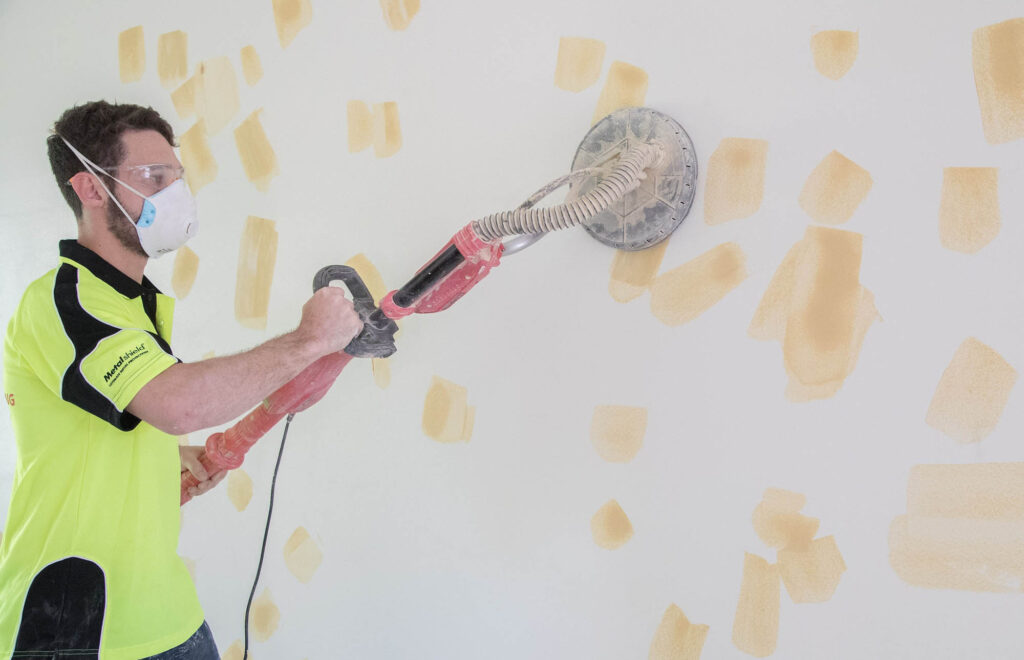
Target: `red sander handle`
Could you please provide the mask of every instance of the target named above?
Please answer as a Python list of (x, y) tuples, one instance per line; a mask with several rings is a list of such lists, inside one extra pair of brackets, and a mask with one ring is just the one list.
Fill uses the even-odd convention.
[[(353, 356), (339, 352), (322, 357), (269, 396), (258, 406), (226, 431), (213, 434), (207, 440), (205, 450), (199, 460), (210, 474), (223, 470), (235, 469), (242, 464), (245, 453), (264, 435), (286, 415), (302, 411), (319, 401), (326, 393)], [(197, 485), (199, 481), (187, 470), (181, 476), (181, 505), (192, 499), (187, 489)]]

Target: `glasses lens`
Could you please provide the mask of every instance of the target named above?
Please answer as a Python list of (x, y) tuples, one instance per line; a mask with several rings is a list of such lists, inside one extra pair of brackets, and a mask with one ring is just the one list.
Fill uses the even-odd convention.
[(149, 165), (138, 166), (136, 169), (140, 178), (150, 184), (153, 188), (160, 189), (181, 178), (184, 172), (184, 168), (182, 167), (163, 164), (153, 164)]

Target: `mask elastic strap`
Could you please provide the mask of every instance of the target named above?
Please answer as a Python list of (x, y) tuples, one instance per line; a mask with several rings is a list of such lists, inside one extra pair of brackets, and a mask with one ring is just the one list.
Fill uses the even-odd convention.
[(62, 136), (58, 135), (60, 138), (97, 180), (124, 215), (134, 224), (136, 223), (120, 202), (99, 176), (99, 173), (104, 174), (125, 187), (143, 199), (148, 199), (147, 196), (142, 194), (131, 186), (108, 173), (94, 163), (72, 145)]

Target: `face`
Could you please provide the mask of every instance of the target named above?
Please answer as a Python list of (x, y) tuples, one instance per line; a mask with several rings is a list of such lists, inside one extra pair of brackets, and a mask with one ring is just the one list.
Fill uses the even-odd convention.
[[(126, 183), (143, 195), (151, 196), (177, 180), (181, 166), (171, 146), (164, 137), (154, 130), (124, 132), (121, 138), (125, 154), (122, 163), (109, 173)], [(147, 256), (140, 243), (135, 228), (111, 199), (107, 203), (107, 227), (125, 248), (141, 256)], [(115, 181), (111, 189), (119, 202), (134, 220), (141, 215), (144, 200)], [(164, 167), (141, 167), (155, 165)]]

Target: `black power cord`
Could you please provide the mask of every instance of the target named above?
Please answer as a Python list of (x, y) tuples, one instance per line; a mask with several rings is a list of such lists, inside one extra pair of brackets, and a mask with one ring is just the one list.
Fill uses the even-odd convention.
[(248, 652), (249, 644), (249, 621), (250, 611), (255, 591), (256, 590), (265, 556), (268, 535), (273, 509), (276, 481), (290, 424), (296, 413), (290, 413), (287, 417), (273, 473), (269, 501), (269, 505), (258, 565), (256, 573), (245, 610), (244, 627), (244, 640), (243, 660), (249, 660)]

